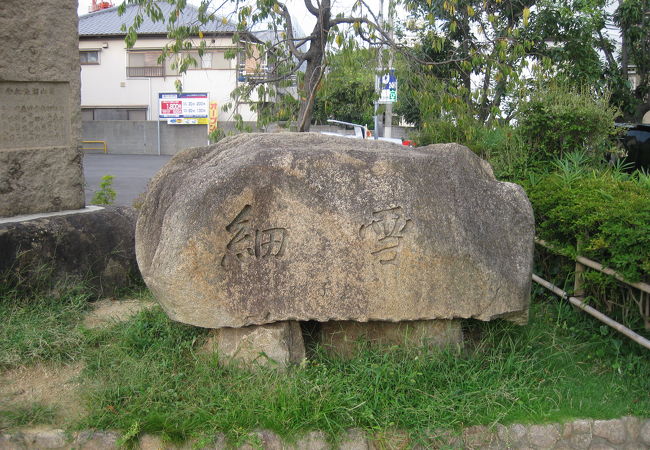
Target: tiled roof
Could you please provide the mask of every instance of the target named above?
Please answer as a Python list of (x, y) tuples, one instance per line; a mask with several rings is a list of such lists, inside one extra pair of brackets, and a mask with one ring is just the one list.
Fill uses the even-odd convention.
[[(79, 18), (79, 36), (107, 36), (111, 35), (122, 36), (126, 35), (121, 29), (122, 24), (126, 24), (127, 28), (131, 25), (140, 8), (136, 5), (127, 5), (125, 13), (120, 17), (117, 7), (102, 10), (84, 15)], [(154, 22), (143, 12), (143, 22), (138, 30), (138, 34), (167, 34), (167, 22)], [(236, 26), (231, 22), (223, 23), (220, 18), (199, 27), (204, 33), (217, 32), (235, 32)], [(178, 21), (181, 26), (198, 22), (198, 8), (188, 4), (184, 9)], [(170, 16), (173, 6), (163, 2), (157, 2), (165, 18)]]

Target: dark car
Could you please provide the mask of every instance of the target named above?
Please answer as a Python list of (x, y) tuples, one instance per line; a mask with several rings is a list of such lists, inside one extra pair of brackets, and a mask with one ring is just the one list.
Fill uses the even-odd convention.
[(629, 165), (629, 170), (643, 169), (647, 172), (650, 171), (650, 124), (621, 124), (620, 126), (627, 129), (626, 133), (620, 137), (620, 141), (626, 152), (624, 162)]

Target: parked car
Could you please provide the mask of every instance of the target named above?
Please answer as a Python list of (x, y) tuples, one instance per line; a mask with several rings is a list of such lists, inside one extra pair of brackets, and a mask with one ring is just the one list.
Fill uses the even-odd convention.
[(626, 154), (622, 160), (628, 165), (630, 171), (640, 169), (650, 172), (650, 124), (620, 124), (619, 126), (627, 129), (625, 134), (620, 137), (620, 141), (625, 150)]

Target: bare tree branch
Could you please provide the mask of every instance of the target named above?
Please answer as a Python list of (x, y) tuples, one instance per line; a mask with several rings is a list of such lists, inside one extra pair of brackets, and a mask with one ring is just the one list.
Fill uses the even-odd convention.
[(304, 3), (308, 11), (314, 16), (318, 17), (319, 13), (319, 8), (315, 7), (311, 0), (304, 0)]
[(286, 23), (286, 27), (284, 31), (287, 35), (288, 38), (287, 41), (290, 52), (297, 58), (304, 58), (305, 53), (297, 48), (294, 43), (293, 26), (291, 16), (286, 6), (280, 2), (276, 2)]

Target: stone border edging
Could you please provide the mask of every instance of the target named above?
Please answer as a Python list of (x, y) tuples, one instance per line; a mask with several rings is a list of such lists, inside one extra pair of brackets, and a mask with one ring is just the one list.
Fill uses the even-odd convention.
[(102, 210), (106, 207), (94, 205), (88, 205), (81, 209), (39, 213), (28, 214), (6, 217), (0, 217), (0, 224), (18, 223), (31, 221), (43, 218), (49, 218), (70, 215), (88, 213)]
[[(411, 442), (407, 434), (397, 430), (367, 435), (361, 430), (351, 430), (342, 437), (337, 448), (343, 450), (366, 450), (444, 447), (475, 449), (500, 449), (521, 448), (544, 449), (614, 449), (633, 450), (650, 449), (650, 420), (627, 416), (620, 419), (603, 420), (579, 419), (563, 424), (526, 425), (514, 424), (506, 426), (498, 424), (491, 429), (485, 426), (472, 426), (457, 434), (448, 431), (432, 432), (428, 443)], [(117, 449), (121, 434), (113, 431), (82, 431), (71, 435), (60, 429), (43, 429), (21, 430), (0, 435), (0, 450), (67, 449), (105, 450)], [(274, 432), (263, 430), (250, 433), (247, 442), (234, 448), (241, 450), (268, 449), (323, 450), (332, 448), (323, 432), (310, 432), (294, 443), (285, 443)], [(196, 448), (197, 442), (191, 442), (178, 446), (164, 442), (159, 436), (145, 434), (139, 438), (139, 448), (143, 450), (176, 449)], [(211, 444), (200, 448), (218, 450), (231, 448), (222, 434), (217, 434)]]

